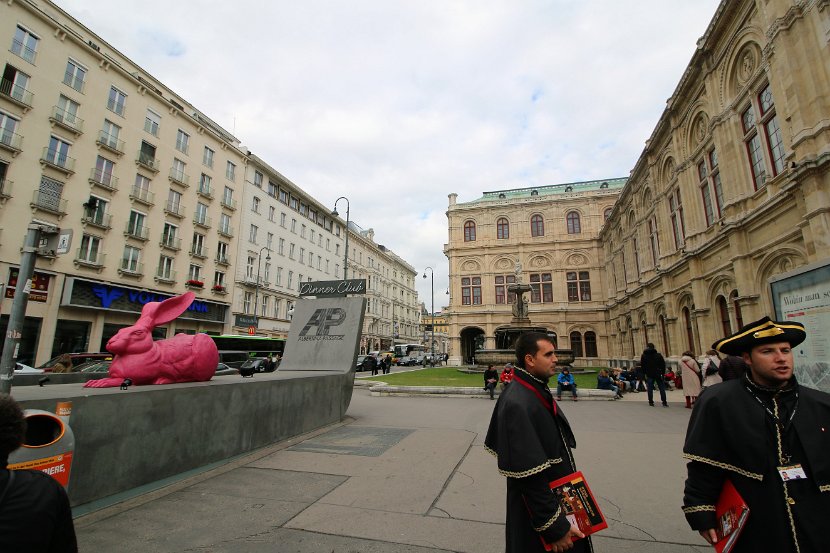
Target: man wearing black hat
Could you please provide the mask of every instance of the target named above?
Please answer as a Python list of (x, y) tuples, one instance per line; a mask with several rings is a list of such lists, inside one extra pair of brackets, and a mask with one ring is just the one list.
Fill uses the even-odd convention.
[(830, 533), (825, 528), (830, 507), (830, 395), (799, 385), (793, 375), (793, 348), (806, 339), (805, 326), (796, 322), (775, 322), (766, 317), (743, 327), (740, 331), (713, 344), (713, 349), (726, 354), (742, 356), (749, 368), (743, 377), (707, 389), (699, 398), (690, 417), (683, 454), (689, 460), (683, 510), (689, 524), (710, 543), (717, 542), (715, 505), (725, 481), (729, 479), (750, 509), (747, 522), (732, 551), (738, 553), (767, 551), (804, 553), (830, 551)]

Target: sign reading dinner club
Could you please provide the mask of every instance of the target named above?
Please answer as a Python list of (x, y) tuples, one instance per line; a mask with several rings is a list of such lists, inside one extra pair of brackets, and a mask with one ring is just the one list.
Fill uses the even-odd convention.
[(366, 294), (366, 279), (349, 279), (347, 280), (302, 282), (300, 286), (299, 295), (304, 296), (329, 297), (341, 297), (350, 294)]

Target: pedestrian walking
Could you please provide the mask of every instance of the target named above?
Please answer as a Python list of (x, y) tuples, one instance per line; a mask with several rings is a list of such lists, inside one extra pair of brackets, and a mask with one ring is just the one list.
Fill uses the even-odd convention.
[(570, 475), (576, 468), (571, 449), (576, 445), (574, 435), (564, 414), (554, 399), (548, 386), (549, 379), (556, 374), (556, 357), (550, 337), (543, 333), (527, 332), (518, 337), (516, 348), (517, 365), (511, 385), (502, 392), (493, 413), (485, 441), (485, 447), (497, 457), (499, 471), (507, 477), (506, 542), (506, 553), (530, 553), (546, 551), (541, 538), (552, 545), (551, 551), (560, 552), (572, 549), (579, 553), (593, 551), (590, 538), (585, 537), (568, 519), (558, 496), (552, 493), (549, 486), (551, 481)]
[(499, 379), (498, 371), (494, 369), (492, 364), (490, 364), (487, 369), (484, 373), (484, 390), (488, 392), (492, 401), (494, 398), (494, 392)]
[(804, 325), (793, 321), (779, 322), (764, 317), (712, 345), (714, 350), (731, 355), (740, 355), (749, 368), (742, 378), (729, 380), (707, 390), (700, 398), (690, 417), (683, 453), (688, 460), (683, 509), (688, 523), (711, 544), (717, 542), (715, 505), (725, 481), (729, 480), (749, 507), (746, 524), (732, 549), (733, 553), (768, 552), (785, 553), (830, 552), (830, 534), (826, 529), (830, 501), (830, 394), (799, 385), (793, 373), (794, 364), (793, 349), (807, 338)]
[(646, 348), (641, 356), (640, 363), (643, 372), (646, 378), (647, 388), (647, 396), (649, 405), (654, 406), (653, 394), (655, 385), (658, 387), (662, 404), (664, 407), (668, 407), (666, 396), (665, 383), (664, 377), (666, 366), (664, 358), (656, 349), (653, 343), (647, 343)]
[(686, 402), (686, 407), (691, 409), (701, 391), (702, 379), (702, 372), (695, 358), (694, 352), (686, 351), (681, 358), (679, 363), (682, 375), (683, 389)]

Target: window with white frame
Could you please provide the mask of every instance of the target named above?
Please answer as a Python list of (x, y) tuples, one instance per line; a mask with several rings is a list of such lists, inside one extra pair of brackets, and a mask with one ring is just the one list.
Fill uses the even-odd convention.
[(118, 144), (121, 128), (120, 126), (110, 121), (105, 119), (102, 129), (102, 143), (114, 149), (118, 149)]
[(272, 247), (273, 240), (274, 236), (272, 232), (268, 232), (266, 238), (266, 247), (270, 250)]
[(252, 200), (252, 211), (255, 213), (259, 214), (260, 210), (260, 205), (261, 201), (259, 197), (255, 196), (254, 196)]
[(20, 145), (19, 142), (20, 139), (16, 132), (19, 120), (5, 113), (0, 112), (0, 143), (18, 149)]
[(292, 287), (293, 281), (293, 271), (288, 271), (287, 282), (287, 287), (290, 289)]
[(235, 181), (235, 172), (236, 166), (233, 162), (229, 161), (227, 161), (226, 168), (226, 178), (231, 181)]
[(131, 209), (128, 221), (127, 230), (128, 235), (141, 238), (144, 234), (146, 219), (146, 214)]
[(202, 269), (201, 265), (194, 264), (190, 264), (188, 271), (188, 280), (202, 281), (201, 275)]
[(225, 185), (223, 192), (223, 203), (227, 206), (233, 206), (233, 189)]
[(204, 255), (204, 249), (205, 235), (194, 231), (191, 246), (191, 253), (198, 256)]
[(707, 226), (713, 225), (717, 220), (721, 218), (721, 210), (723, 199), (723, 194), (716, 152), (715, 149), (711, 149), (698, 163), (698, 171), (699, 183), (706, 221)]
[(685, 223), (683, 214), (683, 210), (679, 188), (675, 188), (669, 195), (668, 199), (669, 203), (670, 218), (674, 237), (675, 248), (679, 249), (683, 247), (685, 243)]
[(174, 158), (171, 171), (171, 177), (176, 181), (184, 183), (185, 181), (185, 170), (186, 166), (185, 162), (177, 158)]
[(44, 159), (50, 163), (62, 167), (67, 167), (69, 164), (69, 151), (71, 144), (68, 142), (56, 136), (51, 136), (49, 145), (46, 153)]
[(229, 244), (225, 242), (219, 241), (217, 245), (217, 261), (225, 263), (229, 262), (228, 257), (228, 252)]
[(30, 31), (22, 26), (18, 25), (15, 30), (15, 34), (13, 38), (10, 50), (12, 53), (33, 64), (37, 54), (37, 49), (40, 39)]
[(256, 264), (256, 257), (252, 255), (248, 255), (246, 259), (246, 278), (251, 281), (254, 277), (255, 268)]
[(276, 276), (275, 283), (278, 287), (282, 285), (282, 274), (283, 268), (281, 267), (277, 267), (276, 272)]
[(82, 238), (77, 257), (80, 261), (85, 261), (89, 263), (100, 263), (99, 258), (99, 254), (101, 250), (101, 238), (87, 234), (84, 234)]
[(83, 90), (87, 70), (73, 59), (69, 58), (67, 62), (63, 83), (80, 92)]
[(255, 171), (254, 174), (254, 179), (253, 184), (259, 188), (262, 188), (263, 180), (263, 175), (260, 171)]
[(251, 224), (250, 226), (249, 233), (249, 242), (256, 244), (257, 242), (258, 227), (255, 225)]
[(125, 246), (123, 253), (121, 268), (124, 271), (135, 273), (140, 273), (140, 258), (141, 250), (132, 246)]
[(301, 264), (304, 262), (305, 250), (303, 247), (300, 247), (299, 252), (299, 260)]
[(280, 221), (280, 225), (282, 228), (286, 228), (286, 213), (282, 212), (281, 211)]
[(126, 99), (127, 95), (114, 86), (111, 86), (107, 103), (107, 109), (123, 117), (124, 115)]
[(295, 244), (290, 242), (289, 248), (289, 257), (291, 260), (295, 260), (294, 259)]
[(148, 108), (145, 115), (144, 130), (147, 132), (156, 137), (158, 137), (159, 131), (160, 126), (161, 116), (152, 110)]
[(189, 143), (190, 135), (182, 130), (178, 128), (175, 148), (179, 151), (187, 155), (189, 151)]
[(93, 175), (93, 181), (109, 187), (113, 187), (113, 180), (114, 162), (104, 157), (99, 155), (96, 160), (96, 166)]
[(253, 293), (245, 291), (243, 297), (243, 313), (247, 314), (251, 314), (252, 310), (253, 298)]
[(224, 288), (225, 286), (226, 276), (225, 272), (221, 271), (214, 271), (214, 286), (216, 286)]
[(279, 298), (275, 297), (273, 314), (274, 318), (281, 318), (281, 310), (282, 300)]
[(275, 222), (275, 207), (273, 206), (269, 206), (269, 210), (268, 217), (269, 222)]
[(196, 207), (195, 216), (195, 222), (203, 225), (207, 224), (208, 220), (208, 215), (207, 217), (208, 210), (208, 206), (202, 202), (198, 202)]
[(214, 159), (215, 151), (205, 145), (203, 153), (203, 165), (208, 166), (206, 167), (212, 168), (214, 163)]
[(159, 264), (157, 274), (157, 278), (165, 280), (174, 280), (174, 258), (165, 255), (161, 255), (159, 259)]
[(212, 191), (211, 186), (212, 178), (208, 175), (202, 172), (199, 180), (198, 191), (203, 194), (208, 196), (212, 196)]
[(284, 255), (284, 251), (285, 239), (283, 238), (279, 238), (278, 245), (278, 254), (280, 255)]
[[(168, 196), (166, 208), (168, 212), (175, 214), (179, 214), (181, 209), (181, 204), (182, 194), (172, 189), (168, 191)], [(147, 182), (148, 186), (149, 186), (149, 181)]]
[(162, 239), (162, 245), (173, 247), (177, 247), (178, 227), (166, 221), (163, 228)]
[(656, 217), (651, 217), (648, 221), (649, 238), (651, 255), (652, 259), (653, 267), (657, 267), (659, 259), (659, 242), (658, 229), (656, 219)]

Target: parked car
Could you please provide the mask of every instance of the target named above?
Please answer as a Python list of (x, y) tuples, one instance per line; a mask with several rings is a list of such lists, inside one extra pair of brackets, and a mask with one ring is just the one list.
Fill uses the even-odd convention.
[(363, 362), (366, 357), (366, 355), (358, 355), (356, 359), (356, 369), (355, 367), (356, 372), (360, 372), (364, 371)]
[(91, 361), (74, 366), (72, 372), (91, 373), (108, 373), (112, 360), (110, 359), (106, 360)]
[(86, 364), (93, 361), (103, 361), (112, 359), (113, 354), (108, 352), (100, 352), (96, 353), (70, 353), (58, 355), (36, 368), (41, 369), (45, 372), (52, 372), (58, 364), (62, 361), (65, 356), (68, 356), (70, 363), (68, 372), (77, 372), (76, 367)]
[(404, 357), (399, 358), (397, 364), (400, 366), (412, 366), (416, 365), (418, 361), (416, 356), (409, 355)]
[(256, 372), (272, 372), (276, 368), (268, 370), (267, 358), (263, 357), (258, 357), (254, 358), (251, 358), (246, 361), (240, 366), (240, 370), (244, 369), (248, 370), (252, 369)]
[(238, 375), (240, 371), (236, 368), (220, 362), (217, 367), (215, 374), (219, 376), (224, 375)]
[(15, 364), (14, 373), (15, 375), (22, 374), (42, 374), (44, 371), (38, 368), (34, 368), (22, 363), (18, 362)]

